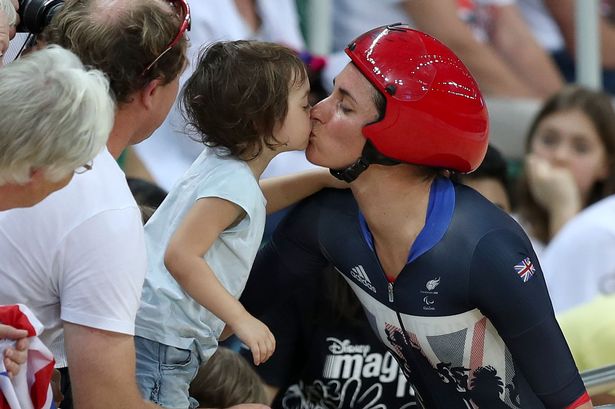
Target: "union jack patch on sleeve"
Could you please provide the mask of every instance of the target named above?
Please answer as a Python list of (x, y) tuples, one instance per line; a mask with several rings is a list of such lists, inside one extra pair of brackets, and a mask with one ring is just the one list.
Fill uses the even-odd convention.
[(535, 273), (535, 268), (529, 257), (524, 258), (524, 259), (514, 266), (514, 268), (520, 278), (525, 282), (529, 281)]

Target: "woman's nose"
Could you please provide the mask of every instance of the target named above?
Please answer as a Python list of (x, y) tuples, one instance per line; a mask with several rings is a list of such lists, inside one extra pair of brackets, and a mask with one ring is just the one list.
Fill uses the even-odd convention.
[(329, 97), (320, 101), (312, 107), (311, 111), (310, 112), (310, 119), (318, 121), (323, 123), (326, 118), (326, 112), (328, 104), (330, 97)]

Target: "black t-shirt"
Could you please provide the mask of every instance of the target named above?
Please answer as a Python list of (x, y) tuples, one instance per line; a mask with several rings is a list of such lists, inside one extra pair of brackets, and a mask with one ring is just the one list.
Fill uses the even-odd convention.
[(426, 408), (564, 408), (583, 396), (585, 389), (554, 315), (538, 260), (524, 232), (513, 219), (470, 188), (439, 178), (432, 184), (425, 226), (410, 250), (407, 263), (393, 284), (388, 281), (374, 252), (369, 230), (350, 191), (324, 191), (299, 204), (278, 227), (270, 242), (258, 256), (242, 301), (248, 309), (262, 310), (263, 306), (253, 302), (259, 298), (273, 299), (282, 289), (298, 284), (301, 277), (317, 274), (326, 264), (332, 264), (346, 279), (364, 307), (370, 325), (379, 338), (394, 355), (416, 391), (417, 400)]
[[(260, 318), (270, 328), (276, 339), (276, 350), (268, 361), (254, 368), (267, 384), (280, 388), (280, 392), (272, 405), (273, 409), (335, 408), (340, 409), (399, 409), (416, 407), (413, 393), (396, 360), (386, 349), (373, 333), (360, 307), (347, 318), (333, 317), (335, 310), (332, 304), (341, 300), (334, 300), (324, 287), (331, 281), (329, 276), (329, 280), (304, 280), (298, 291), (275, 306)], [(348, 305), (359, 304), (355, 297), (349, 289), (345, 295), (351, 298)], [(251, 362), (251, 352), (243, 349), (242, 354)], [(293, 289), (288, 289), (281, 294), (293, 293)], [(338, 274), (330, 270), (327, 274)], [(348, 287), (342, 279), (341, 285)]]

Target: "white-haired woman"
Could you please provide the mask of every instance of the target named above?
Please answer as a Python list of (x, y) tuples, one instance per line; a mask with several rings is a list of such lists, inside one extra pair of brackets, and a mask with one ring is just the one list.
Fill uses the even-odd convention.
[(79, 173), (91, 169), (91, 161), (105, 145), (114, 122), (115, 105), (109, 93), (109, 83), (103, 73), (97, 70), (87, 69), (73, 53), (58, 46), (52, 46), (30, 54), (0, 69), (0, 161), (0, 210), (35, 205), (51, 193), (65, 186), (71, 179), (75, 172)]

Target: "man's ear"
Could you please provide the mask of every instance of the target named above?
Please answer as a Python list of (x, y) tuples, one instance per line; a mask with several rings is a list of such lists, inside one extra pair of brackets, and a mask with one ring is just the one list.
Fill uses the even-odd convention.
[(141, 90), (140, 95), (142, 104), (148, 109), (152, 109), (154, 106), (154, 99), (159, 89), (163, 84), (162, 79), (158, 78), (151, 81)]

